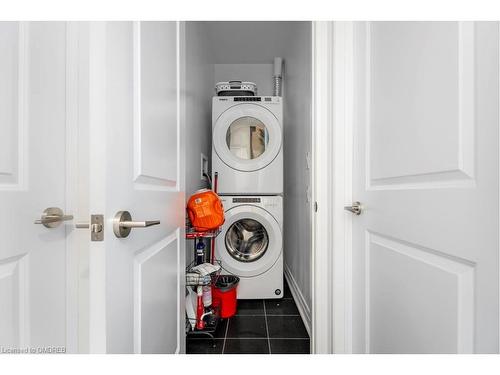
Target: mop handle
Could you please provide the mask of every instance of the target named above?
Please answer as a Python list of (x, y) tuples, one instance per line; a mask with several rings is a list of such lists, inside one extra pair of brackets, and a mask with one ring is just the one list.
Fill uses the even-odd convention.
[[(213, 265), (214, 264), (215, 258), (214, 253), (215, 255), (215, 238), (212, 238), (211, 241), (211, 254), (210, 261)], [(215, 172), (214, 175), (213, 187), (213, 191), (217, 194), (218, 184), (218, 172)]]

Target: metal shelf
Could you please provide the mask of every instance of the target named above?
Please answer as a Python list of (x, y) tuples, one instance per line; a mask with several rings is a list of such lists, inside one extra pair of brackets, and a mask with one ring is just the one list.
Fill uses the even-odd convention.
[[(187, 336), (196, 336), (205, 335), (212, 339), (216, 338), (215, 337), (215, 333), (219, 324), (221, 320), (219, 307), (212, 307), (213, 314), (208, 316), (209, 317), (205, 322), (205, 328), (201, 330), (195, 328), (191, 330), (191, 326), (189, 323), (189, 329), (186, 333)], [(189, 318), (186, 318), (186, 321), (189, 322)]]
[(185, 234), (186, 239), (208, 238), (214, 238), (216, 237), (220, 234), (221, 230), (220, 228), (210, 231), (206, 231), (202, 232), (194, 230), (194, 228), (188, 227), (186, 229), (186, 236)]

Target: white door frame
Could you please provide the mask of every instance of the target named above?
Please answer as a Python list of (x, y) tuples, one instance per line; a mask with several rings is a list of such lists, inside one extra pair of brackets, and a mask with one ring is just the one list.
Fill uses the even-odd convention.
[[(89, 210), (93, 213), (105, 213), (105, 195), (106, 133), (101, 130), (106, 128), (106, 110), (105, 106), (106, 86), (106, 33), (107, 21), (91, 21), (85, 34), (86, 42), (86, 52), (88, 56), (88, 65), (86, 75), (88, 95), (88, 128), (89, 134), (95, 132), (101, 135), (98, 143), (94, 142), (91, 146), (92, 152), (89, 152), (89, 165), (92, 166), (92, 171), (89, 175)], [(89, 246), (88, 260), (89, 264), (88, 306), (88, 353), (107, 353), (106, 332), (106, 276), (105, 272), (106, 250), (103, 242), (91, 242)]]
[(314, 200), (317, 204), (317, 211), (313, 217), (313, 257), (312, 268), (313, 280), (312, 353), (352, 353), (352, 261), (351, 216), (346, 214), (342, 207), (352, 201), (353, 108), (353, 22), (313, 22), (312, 43), (313, 87), (313, 188)]

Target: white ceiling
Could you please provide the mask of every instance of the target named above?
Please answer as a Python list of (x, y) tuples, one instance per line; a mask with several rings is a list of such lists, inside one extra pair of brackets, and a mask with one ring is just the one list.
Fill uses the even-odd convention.
[(274, 57), (280, 56), (285, 57), (289, 49), (290, 43), (293, 43), (298, 32), (306, 27), (310, 27), (311, 22), (303, 21), (212, 21), (208, 22), (201, 22), (208, 35), (212, 51), (213, 64), (253, 64), (272, 63)]

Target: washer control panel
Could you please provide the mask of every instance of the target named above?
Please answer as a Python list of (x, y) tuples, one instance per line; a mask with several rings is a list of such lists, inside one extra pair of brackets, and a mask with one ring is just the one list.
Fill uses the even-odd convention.
[(261, 198), (259, 197), (235, 197), (237, 198), (232, 198), (232, 202), (235, 203), (261, 203)]
[(220, 196), (220, 197), (225, 209), (229, 209), (231, 207), (239, 205), (244, 204), (256, 205), (261, 207), (272, 208), (279, 207), (282, 203), (282, 196)]

